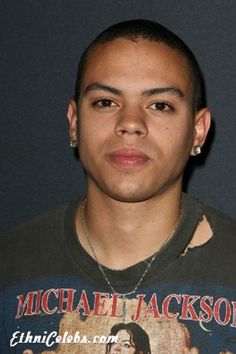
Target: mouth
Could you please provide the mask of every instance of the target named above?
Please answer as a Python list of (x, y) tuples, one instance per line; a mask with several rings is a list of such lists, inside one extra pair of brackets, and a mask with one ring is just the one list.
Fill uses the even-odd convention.
[(147, 163), (150, 158), (144, 153), (136, 149), (130, 148), (123, 148), (112, 152), (108, 155), (108, 159), (115, 167), (122, 168), (137, 168), (142, 166)]

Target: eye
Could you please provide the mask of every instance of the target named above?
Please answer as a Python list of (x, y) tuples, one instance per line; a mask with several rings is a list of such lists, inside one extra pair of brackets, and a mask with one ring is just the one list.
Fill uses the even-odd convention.
[(97, 100), (91, 104), (95, 107), (100, 108), (108, 108), (115, 107), (118, 105), (115, 102), (110, 99), (101, 99)]
[(131, 348), (131, 345), (127, 343), (124, 343), (124, 347), (127, 348)]
[(173, 108), (168, 104), (164, 102), (156, 102), (151, 105), (148, 107), (156, 111), (166, 112), (173, 111)]

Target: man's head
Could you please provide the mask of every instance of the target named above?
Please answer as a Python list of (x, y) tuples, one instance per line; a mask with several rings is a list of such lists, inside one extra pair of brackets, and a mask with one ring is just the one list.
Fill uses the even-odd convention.
[(113, 41), (119, 38), (124, 38), (132, 41), (136, 41), (142, 39), (146, 39), (150, 41), (162, 43), (175, 50), (178, 50), (183, 56), (187, 60), (190, 77), (192, 84), (192, 97), (193, 111), (199, 110), (206, 106), (205, 97), (204, 81), (198, 64), (193, 54), (186, 44), (176, 35), (160, 24), (152, 21), (139, 19), (137, 20), (132, 20), (119, 23), (108, 28), (97, 36), (83, 53), (79, 62), (77, 76), (75, 94), (74, 98), (77, 103), (79, 101), (82, 79), (88, 56), (92, 54), (93, 49), (100, 45)]
[[(180, 194), (183, 171), (190, 154), (194, 154), (194, 146), (203, 146), (210, 123), (210, 115), (204, 104), (201, 76), (196, 76), (199, 70), (197, 64), (185, 45), (167, 30), (163, 29), (162, 40), (153, 39), (154, 28), (163, 28), (158, 25), (144, 21), (133, 21), (116, 25), (99, 36), (87, 50), (80, 63), (76, 97), (69, 103), (68, 116), (70, 127), (69, 131), (71, 140), (78, 141), (78, 145), (81, 162), (87, 172), (88, 184), (88, 190), (104, 193), (117, 200), (129, 202), (141, 201), (166, 191), (173, 191)], [(143, 29), (142, 36), (140, 28), (149, 27), (148, 35)], [(182, 51), (188, 52), (187, 57)]]

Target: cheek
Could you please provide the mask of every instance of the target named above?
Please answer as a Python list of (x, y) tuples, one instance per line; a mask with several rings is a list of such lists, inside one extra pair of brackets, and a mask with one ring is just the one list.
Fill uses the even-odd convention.
[(168, 162), (168, 165), (170, 169), (172, 168), (177, 171), (182, 170), (186, 164), (189, 158), (192, 146), (193, 136), (193, 128), (191, 122), (190, 124), (186, 121), (182, 123), (176, 120), (176, 123), (172, 121), (171, 124), (164, 123), (162, 126), (156, 127), (156, 134), (152, 136), (152, 140), (157, 149), (157, 160), (159, 164)]
[(89, 136), (96, 138), (96, 137), (106, 135), (107, 131), (111, 131), (112, 127), (113, 121), (112, 117), (109, 116), (100, 112), (98, 112), (90, 107), (87, 103), (85, 105), (85, 103), (81, 105), (81, 106), (78, 113), (79, 119), (79, 133), (81, 134), (81, 138)]
[(104, 120), (100, 119), (99, 118), (87, 115), (87, 116), (83, 115), (79, 120), (79, 124), (78, 135), (80, 148), (86, 147), (90, 149), (94, 149), (99, 147), (101, 144), (106, 138), (108, 134), (109, 129), (108, 124), (105, 124)]
[(94, 164), (99, 164), (101, 159), (104, 154), (104, 146), (109, 136), (109, 129), (107, 124), (105, 124), (101, 121), (96, 120), (91, 117), (84, 117), (80, 122), (79, 130), (78, 135), (78, 142), (79, 154), (81, 162), (84, 167), (89, 168)]
[(175, 151), (176, 154), (181, 153), (189, 153), (189, 150), (191, 150), (194, 133), (192, 122), (186, 121), (185, 124), (180, 124), (170, 125), (172, 126), (166, 125), (165, 128), (165, 135), (166, 147), (171, 151)]

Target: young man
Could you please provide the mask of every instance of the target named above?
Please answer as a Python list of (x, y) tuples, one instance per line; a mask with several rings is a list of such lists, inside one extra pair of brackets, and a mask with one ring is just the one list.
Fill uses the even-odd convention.
[[(121, 343), (122, 338), (108, 336), (114, 324), (134, 322), (146, 332), (149, 338), (151, 353), (208, 353), (235, 352), (236, 332), (235, 261), (236, 243), (234, 239), (236, 227), (233, 220), (182, 193), (183, 172), (190, 155), (194, 156), (201, 152), (210, 126), (210, 113), (205, 105), (202, 79), (198, 65), (191, 52), (180, 39), (161, 25), (145, 20), (136, 20), (122, 23), (111, 27), (98, 36), (85, 52), (80, 61), (77, 80), (75, 99), (70, 101), (68, 109), (69, 130), (71, 146), (78, 148), (80, 158), (87, 175), (87, 195), (81, 200), (69, 203), (23, 226), (1, 238), (2, 285), (1, 298), (1, 346), (5, 352), (30, 353), (34, 352), (105, 353), (107, 348), (118, 347), (121, 354), (135, 352), (134, 346), (109, 344), (113, 342)], [(133, 343), (132, 334), (128, 340)]]

